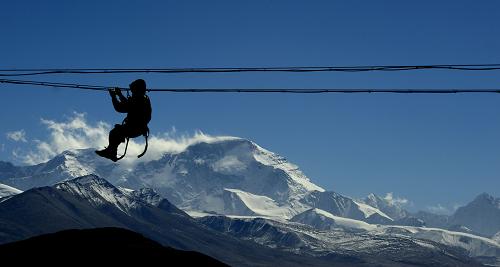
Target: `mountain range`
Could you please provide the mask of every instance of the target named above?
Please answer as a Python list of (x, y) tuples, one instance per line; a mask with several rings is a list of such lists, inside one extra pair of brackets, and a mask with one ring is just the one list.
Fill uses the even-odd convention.
[[(18, 166), (0, 161), (0, 183), (20, 189), (0, 199), (0, 244), (42, 234), (63, 230), (102, 227), (120, 227), (132, 230), (170, 247), (198, 251), (232, 265), (270, 265), (279, 263), (282, 256), (288, 258), (287, 265), (309, 264), (321, 266), (333, 261), (353, 266), (380, 264), (386, 266), (403, 266), (415, 264), (442, 266), (468, 266), (483, 263), (499, 265), (500, 249), (498, 234), (500, 227), (498, 199), (483, 194), (451, 216), (440, 216), (424, 212), (412, 214), (395, 204), (373, 194), (362, 200), (357, 200), (317, 186), (292, 163), (246, 139), (228, 138), (223, 140), (195, 143), (179, 153), (165, 153), (160, 159), (131, 165), (113, 163), (97, 157), (91, 149), (66, 151), (47, 162), (33, 166)], [(238, 248), (253, 252), (242, 255)], [(489, 217), (477, 217), (487, 212)]]
[(88, 175), (45, 187), (34, 188), (12, 197), (0, 203), (0, 244), (12, 242), (39, 235), (71, 229), (81, 229), (111, 227), (123, 228), (137, 232), (166, 246), (182, 250), (197, 251), (234, 266), (269, 266), (281, 263), (292, 266), (310, 264), (326, 266), (321, 258), (300, 258), (296, 255), (268, 248), (255, 243), (235, 238), (204, 226), (173, 205), (164, 198), (155, 206), (147, 202), (152, 198), (140, 199), (141, 194), (134, 194), (129, 191), (122, 191), (105, 180), (94, 175)]
[(54, 184), (61, 181), (90, 174), (95, 174), (101, 177), (105, 177), (114, 185), (132, 189), (152, 188), (183, 210), (190, 212), (203, 212), (227, 215), (252, 215), (277, 217), (288, 219), (310, 208), (317, 207), (336, 215), (376, 223), (388, 223), (393, 220), (381, 211), (368, 205), (332, 191), (327, 191), (311, 182), (297, 167), (278, 155), (262, 148), (253, 142), (243, 139), (236, 138), (212, 143), (196, 143), (180, 153), (167, 153), (158, 160), (142, 163), (130, 168), (95, 157), (92, 150), (76, 150), (64, 152), (48, 162), (32, 166), (21, 167), (6, 163), (0, 164), (6, 168), (0, 168), (0, 182), (22, 190)]

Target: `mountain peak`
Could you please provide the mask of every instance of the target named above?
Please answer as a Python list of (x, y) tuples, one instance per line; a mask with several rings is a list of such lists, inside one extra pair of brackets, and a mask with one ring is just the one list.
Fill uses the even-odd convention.
[(495, 198), (491, 195), (485, 192), (484, 192), (480, 194), (473, 200), (476, 201), (484, 201), (493, 202)]
[(75, 178), (74, 179), (58, 183), (54, 187), (57, 189), (87, 200), (95, 206), (112, 205), (116, 207), (128, 215), (129, 210), (137, 206), (136, 199), (127, 197), (123, 192), (104, 179), (92, 174)]
[(55, 188), (61, 190), (73, 193), (74, 194), (86, 197), (98, 195), (105, 198), (109, 197), (109, 194), (118, 195), (123, 195), (122, 191), (117, 188), (105, 179), (102, 178), (94, 174), (90, 174), (61, 182), (54, 185)]
[(473, 231), (489, 237), (500, 231), (500, 225), (497, 223), (500, 222), (500, 198), (496, 198), (486, 193), (482, 193), (476, 197), (473, 201), (462, 207), (458, 208), (452, 216), (450, 220), (452, 224), (465, 226)]
[(479, 195), (478, 195), (474, 200), (467, 205), (468, 207), (469, 205), (482, 207), (483, 206), (490, 206), (499, 210), (500, 212), (500, 198), (496, 198), (493, 196), (487, 193), (483, 193)]
[(401, 204), (396, 202), (392, 201), (392, 193), (389, 193), (385, 198), (381, 197), (371, 192), (366, 198), (362, 200), (362, 202), (372, 207), (376, 208), (380, 210), (391, 217), (392, 219), (396, 220), (401, 219), (407, 216), (408, 212), (405, 210)]
[(90, 175), (86, 175), (82, 176), (69, 180), (60, 183), (58, 184), (65, 183), (76, 184), (80, 185), (84, 185), (97, 184), (106, 186), (111, 187), (115, 187), (112, 185), (106, 180), (94, 174), (88, 174)]

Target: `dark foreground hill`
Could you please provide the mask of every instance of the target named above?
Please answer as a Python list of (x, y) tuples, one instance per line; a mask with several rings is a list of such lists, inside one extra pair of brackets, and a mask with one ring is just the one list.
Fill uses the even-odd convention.
[(190, 251), (184, 251), (166, 247), (139, 234), (125, 229), (108, 227), (110, 228), (102, 228), (78, 230), (68, 230), (55, 233), (42, 235), (11, 243), (0, 245), (0, 259), (19, 264), (25, 263), (50, 264), (63, 264), (74, 263), (79, 264), (87, 262), (99, 263), (106, 262), (111, 262), (115, 264), (124, 264), (133, 262), (148, 263), (159, 263), (163, 266), (176, 266), (180, 265), (191, 266), (229, 266), (201, 253)]

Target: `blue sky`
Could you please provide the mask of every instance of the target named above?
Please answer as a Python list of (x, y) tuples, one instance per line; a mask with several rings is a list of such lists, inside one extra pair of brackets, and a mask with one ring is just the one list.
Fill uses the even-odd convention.
[[(499, 3), (495, 1), (444, 1), (88, 1), (10, 1), (2, 5), (0, 55), (0, 68), (105, 68), (307, 66), (455, 64), (500, 63)], [(372, 192), (382, 195), (389, 192), (413, 202), (413, 210), (442, 206), (443, 210), (466, 203), (483, 191), (500, 196), (500, 95), (473, 94), (453, 95), (379, 95), (375, 94), (337, 95), (177, 94), (151, 93), (154, 115), (151, 127), (153, 133), (171, 132), (174, 126), (178, 135), (193, 134), (197, 129), (211, 135), (227, 135), (245, 137), (297, 164), (316, 183), (327, 189), (360, 198)], [(125, 86), (137, 78), (145, 78), (150, 87), (211, 88), (499, 88), (500, 72), (413, 71), (381, 73), (286, 73), (127, 75), (48, 76), (35, 78), (39, 80)], [(100, 120), (112, 124), (121, 121), (121, 116), (113, 111), (108, 95), (104, 93), (10, 85), (1, 85), (0, 160), (22, 163), (12, 154), (26, 152), (36, 144), (33, 140), (46, 140), (50, 133), (41, 120), (68, 121), (76, 112), (84, 113), (88, 123), (94, 125)], [(6, 133), (24, 130), (26, 142), (11, 140)]]

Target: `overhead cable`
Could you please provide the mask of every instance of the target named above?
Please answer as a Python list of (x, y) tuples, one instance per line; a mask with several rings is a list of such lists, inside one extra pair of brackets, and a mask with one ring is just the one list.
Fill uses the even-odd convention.
[(433, 70), (431, 69), (444, 70), (477, 71), (487, 71), (500, 70), (500, 64), (445, 64), (441, 65), (384, 65), (362, 66), (313, 66), (291, 67), (233, 67), (195, 68), (37, 68), (15, 69), (0, 69), (0, 77), (31, 76), (40, 75), (63, 74), (115, 74), (138, 73), (162, 73), (166, 74), (171, 73), (229, 73), (252, 72), (359, 72), (382, 71), (400, 71), (423, 70)]
[[(444, 94), (467, 93), (500, 93), (500, 89), (371, 89), (349, 88), (336, 88), (332, 89), (310, 88), (271, 88), (267, 89), (247, 88), (222, 88), (157, 88), (148, 89), (149, 92), (193, 93), (284, 93), (307, 94), (334, 93), (388, 93), (411, 94)], [(107, 91), (112, 88), (118, 88), (122, 90), (129, 90), (129, 88), (125, 88), (109, 86), (81, 84), (67, 83), (23, 80), (0, 79), (0, 83), (9, 84), (32, 85), (36, 86), (62, 88), (69, 89), (89, 90), (100, 91)]]

